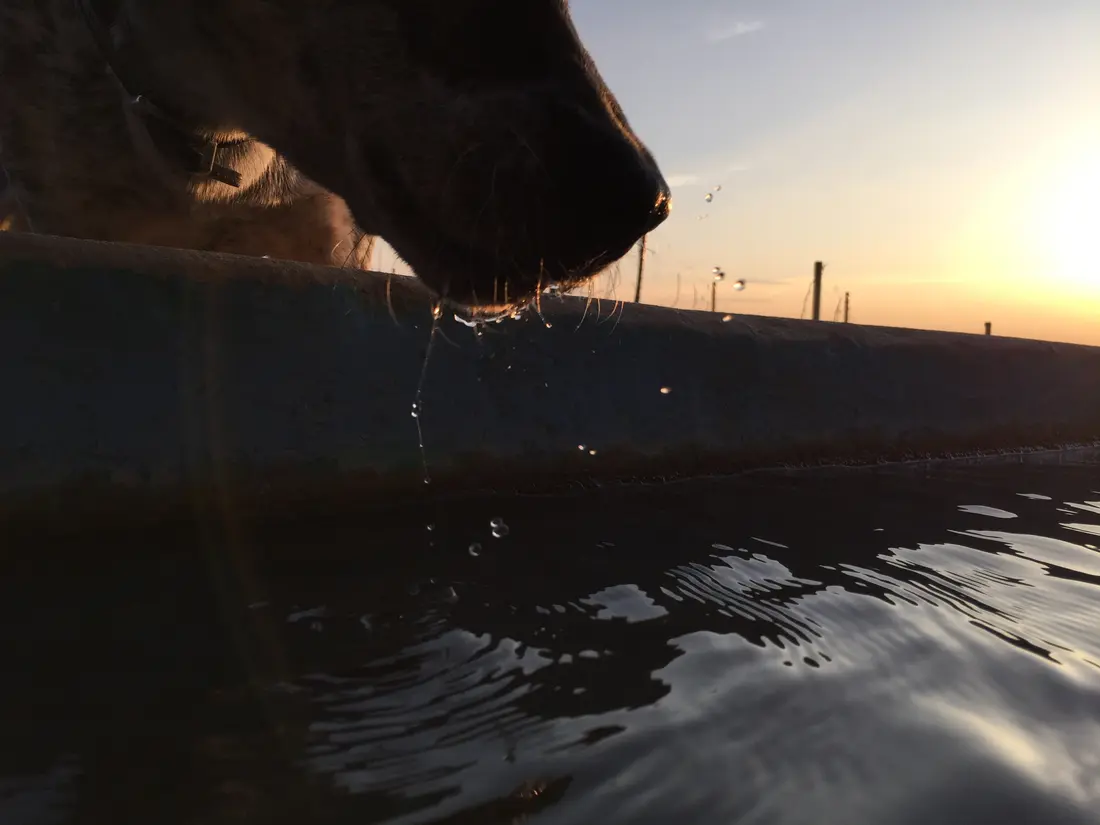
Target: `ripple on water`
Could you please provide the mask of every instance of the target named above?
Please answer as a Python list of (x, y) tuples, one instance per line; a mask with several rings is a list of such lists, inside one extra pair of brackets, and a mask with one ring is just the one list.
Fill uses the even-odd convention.
[[(233, 576), (220, 578), (213, 608), (206, 551), (187, 575), (158, 561), (99, 574), (96, 589), (74, 571), (70, 585), (43, 561), (41, 575), (5, 580), (0, 603), (10, 614), (0, 653), (11, 667), (0, 689), (4, 707), (40, 710), (11, 716), (8, 760), (29, 789), (62, 763), (81, 766), (65, 802), (86, 821), (103, 821), (115, 787), (159, 787), (157, 794), (132, 793), (131, 812), (149, 822), (165, 818), (165, 787), (186, 821), (515, 822), (532, 815), (559, 825), (599, 822), (956, 823), (1086, 823), (1100, 817), (1100, 586), (1095, 465), (1006, 465), (764, 474), (553, 499), (510, 499), (437, 506), (428, 543), (423, 512), (407, 526), (269, 538), (270, 545), (304, 549), (293, 561), (265, 563), (249, 574), (237, 614), (225, 607)], [(59, 678), (58, 661), (96, 661), (96, 679)], [(502, 525), (507, 514), (508, 537), (472, 555), (470, 540)], [(63, 725), (46, 723), (45, 707), (68, 709)], [(249, 663), (239, 682), (224, 663)], [(194, 772), (155, 769), (170, 764), (200, 765)]]

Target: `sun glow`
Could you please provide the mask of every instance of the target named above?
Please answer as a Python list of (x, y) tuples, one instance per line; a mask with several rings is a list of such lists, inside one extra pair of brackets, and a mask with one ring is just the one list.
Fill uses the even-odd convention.
[(1066, 286), (1100, 294), (1100, 152), (1065, 169), (1054, 181), (1049, 195), (1040, 199), (1036, 206), (1041, 210), (1038, 216), (1039, 235), (1037, 239), (1051, 266), (1050, 275)]

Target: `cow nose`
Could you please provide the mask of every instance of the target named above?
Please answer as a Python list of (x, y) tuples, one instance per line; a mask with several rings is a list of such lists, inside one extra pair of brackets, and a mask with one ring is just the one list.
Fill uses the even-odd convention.
[(656, 201), (644, 225), (643, 234), (651, 232), (661, 225), (669, 216), (671, 208), (671, 195), (667, 184), (658, 173), (659, 185)]
[(546, 194), (547, 208), (546, 235), (554, 251), (550, 256), (570, 268), (582, 266), (593, 259), (624, 254), (640, 237), (658, 227), (668, 218), (671, 198), (669, 187), (649, 151), (616, 123), (564, 104), (558, 104), (562, 115), (555, 120), (553, 129), (543, 136), (542, 155), (547, 167), (555, 170)]

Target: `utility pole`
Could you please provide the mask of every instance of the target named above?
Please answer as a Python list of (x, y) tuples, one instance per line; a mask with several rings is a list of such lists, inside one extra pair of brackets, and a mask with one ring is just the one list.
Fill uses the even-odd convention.
[(646, 250), (647, 235), (643, 235), (639, 243), (638, 267), (635, 296), (634, 301), (636, 303), (640, 302), (644, 265)]
[(813, 299), (812, 308), (812, 320), (820, 320), (820, 310), (821, 294), (822, 276), (824, 265), (821, 261), (816, 261), (814, 267)]
[(844, 297), (844, 305), (843, 320), (845, 324), (849, 323), (849, 303), (850, 293), (846, 291)]

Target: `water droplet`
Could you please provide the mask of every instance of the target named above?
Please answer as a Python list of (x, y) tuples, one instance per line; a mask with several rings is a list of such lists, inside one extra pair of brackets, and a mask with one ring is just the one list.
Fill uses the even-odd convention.
[(365, 614), (359, 617), (359, 622), (364, 629), (368, 632), (373, 630), (373, 626), (369, 616)]
[(593, 449), (588, 450), (589, 454), (589, 455), (594, 456), (597, 454), (597, 450)]
[(432, 305), (432, 318), (436, 320), (440, 319), (442, 315), (442, 302), (437, 302)]
[(722, 317), (722, 322), (728, 322), (732, 320), (733, 316), (728, 314)]
[(670, 394), (672, 390), (671, 389), (671, 388), (667, 386), (664, 386), (660, 388), (660, 393), (666, 395)]
[(713, 277), (716, 282), (724, 280), (726, 276), (725, 272), (719, 266), (715, 266), (712, 270)]
[(419, 407), (419, 403), (413, 402), (411, 410), (411, 418), (418, 418), (420, 411)]
[(719, 184), (714, 187), (714, 191), (716, 192), (720, 192), (722, 190), (722, 186), (723, 185)]
[(545, 322), (545, 328), (547, 329), (551, 329), (552, 327), (552, 323), (548, 322)]
[(583, 451), (587, 450), (586, 449), (586, 445), (582, 444), (578, 444), (578, 450)]
[(468, 550), (470, 556), (474, 557), (478, 557), (482, 549), (480, 543), (474, 542), (469, 545)]
[(709, 203), (713, 201), (713, 194), (708, 192), (705, 196), (705, 201)]
[(734, 282), (733, 287), (735, 291), (741, 291), (746, 287), (746, 283), (742, 278)]
[(490, 521), (491, 531), (494, 538), (501, 538), (507, 536), (511, 530), (502, 518), (495, 518)]
[(431, 481), (430, 477), (426, 476), (425, 476), (423, 480), (424, 485), (428, 485), (432, 482)]
[(430, 532), (434, 531), (435, 527), (434, 523), (430, 523), (426, 525), (426, 530)]

